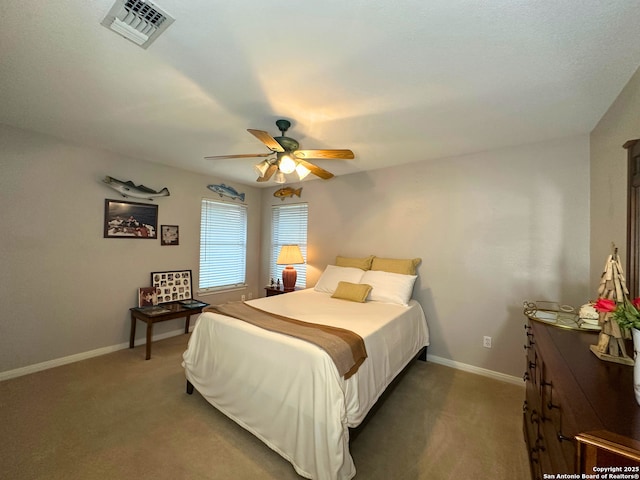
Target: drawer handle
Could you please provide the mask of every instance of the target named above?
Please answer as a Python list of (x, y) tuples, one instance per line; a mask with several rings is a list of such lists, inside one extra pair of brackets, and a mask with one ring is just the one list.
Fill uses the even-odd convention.
[(553, 404), (552, 401), (549, 401), (547, 405), (548, 409), (551, 410), (554, 408), (559, 409), (560, 409), (560, 406), (558, 405)]
[(530, 361), (528, 365), (530, 369), (535, 369), (536, 367), (536, 363), (532, 361)]
[(529, 380), (529, 373), (527, 372), (525, 372), (523, 376), (523, 379), (525, 382)]
[(572, 441), (572, 438), (564, 436), (561, 431), (558, 431), (557, 433), (557, 437), (559, 441)]
[(531, 326), (527, 324), (524, 324), (524, 327), (525, 331), (530, 330), (531, 328)]
[(527, 412), (528, 410), (528, 403), (526, 399), (523, 403), (523, 412)]
[(552, 382), (547, 382), (544, 380), (541, 381), (541, 386), (552, 386)]
[(538, 418), (539, 416), (536, 410), (534, 410), (531, 412), (530, 419), (530, 423), (539, 423), (539, 419)]
[(524, 345), (524, 349), (526, 350), (532, 348), (531, 345)]

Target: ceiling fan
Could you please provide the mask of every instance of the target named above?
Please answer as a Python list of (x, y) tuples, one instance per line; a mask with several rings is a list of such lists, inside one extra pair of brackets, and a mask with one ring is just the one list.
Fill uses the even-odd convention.
[(270, 149), (271, 153), (226, 155), (218, 156), (208, 156), (204, 159), (248, 158), (257, 157), (274, 157), (266, 159), (255, 165), (255, 169), (258, 174), (257, 182), (266, 182), (275, 174), (275, 183), (286, 183), (285, 174), (296, 172), (301, 180), (311, 173), (325, 180), (334, 177), (332, 173), (308, 161), (308, 159), (354, 159), (353, 151), (346, 149), (330, 149), (300, 150), (298, 141), (284, 135), (291, 125), (288, 120), (280, 119), (275, 122), (282, 135), (275, 138), (265, 131), (252, 129), (247, 130)]

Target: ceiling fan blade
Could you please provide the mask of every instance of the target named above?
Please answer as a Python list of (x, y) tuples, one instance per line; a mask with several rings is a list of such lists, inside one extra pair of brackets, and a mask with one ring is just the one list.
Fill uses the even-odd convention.
[(271, 150), (274, 152), (284, 152), (283, 148), (269, 133), (264, 131), (251, 129), (246, 130), (253, 135), (259, 140), (263, 143)]
[(355, 157), (352, 151), (347, 149), (319, 149), (315, 150), (297, 150), (292, 153), (298, 158), (302, 158), (309, 159), (313, 158), (318, 159), (351, 159), (355, 158)]
[(307, 168), (312, 173), (321, 178), (326, 180), (332, 178), (334, 175), (330, 172), (319, 167), (311, 163), (301, 159), (298, 159), (298, 162), (303, 166)]
[(275, 164), (271, 164), (265, 173), (263, 177), (258, 177), (257, 180), (259, 182), (264, 182), (268, 181), (271, 177), (278, 169), (277, 165)]
[(215, 156), (211, 156), (203, 157), (206, 159), (217, 159), (238, 158), (245, 158), (266, 157), (272, 155), (272, 153), (261, 153), (259, 154), (245, 154), (227, 155)]

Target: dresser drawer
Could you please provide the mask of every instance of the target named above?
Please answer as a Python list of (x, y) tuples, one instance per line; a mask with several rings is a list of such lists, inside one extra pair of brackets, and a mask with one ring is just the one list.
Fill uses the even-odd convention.
[(570, 407), (569, 403), (562, 399), (561, 391), (555, 387), (561, 382), (553, 373), (544, 359), (540, 356), (537, 367), (540, 376), (539, 385), (541, 408), (541, 417), (540, 432), (545, 448), (545, 452), (552, 469), (544, 472), (571, 473), (575, 471), (575, 448), (572, 441), (563, 440), (563, 426), (567, 421), (563, 414), (564, 409)]

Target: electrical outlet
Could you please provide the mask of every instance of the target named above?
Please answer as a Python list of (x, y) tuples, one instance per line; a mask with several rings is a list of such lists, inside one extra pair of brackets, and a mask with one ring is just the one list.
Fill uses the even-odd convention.
[(245, 301), (245, 295), (243, 295), (245, 294), (241, 295), (241, 301)]
[(248, 299), (251, 300), (252, 298), (252, 292), (249, 292), (248, 295)]
[(483, 339), (483, 346), (486, 348), (492, 348), (492, 338), (489, 336), (484, 336)]

